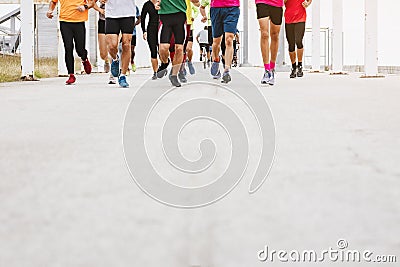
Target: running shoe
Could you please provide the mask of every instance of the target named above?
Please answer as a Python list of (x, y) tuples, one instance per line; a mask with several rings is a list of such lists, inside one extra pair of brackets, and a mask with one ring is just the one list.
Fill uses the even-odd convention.
[(136, 72), (137, 68), (135, 64), (132, 64), (132, 71), (135, 72)]
[(272, 69), (270, 72), (270, 77), (268, 83), (269, 85), (273, 86), (275, 83), (275, 73), (276, 75), (275, 69)]
[(110, 74), (109, 81), (108, 85), (109, 84), (111, 85), (116, 84), (116, 80), (114, 76)]
[(109, 73), (110, 71), (110, 63), (109, 62), (105, 62), (104, 67), (104, 71), (105, 73)]
[(157, 72), (154, 72), (153, 77), (152, 75), (152, 80), (157, 80)]
[(66, 81), (66, 85), (71, 85), (75, 83), (76, 81), (75, 75), (74, 74), (70, 74), (69, 77), (70, 78)]
[(119, 67), (120, 63), (119, 59), (118, 57), (115, 61), (113, 58), (111, 65), (111, 73), (113, 76), (114, 77), (118, 77), (119, 75), (120, 69), (120, 65)]
[(120, 87), (124, 88), (128, 88), (129, 86), (128, 82), (127, 84), (126, 76), (120, 76), (118, 79), (118, 80)]
[(157, 78), (161, 79), (161, 78), (165, 77), (168, 73), (168, 70), (167, 69), (169, 65), (169, 60), (168, 63), (161, 63), (161, 64), (158, 70), (157, 71)]
[(261, 81), (261, 84), (268, 84), (270, 79), (271, 73), (270, 75), (270, 71), (266, 70), (265, 71), (263, 77)]
[(181, 83), (179, 81), (177, 76), (175, 75), (170, 75), (169, 78), (171, 82), (172, 85), (176, 87), (181, 87)]
[(196, 71), (195, 70), (193, 63), (190, 61), (188, 61), (187, 64), (188, 64), (189, 72), (191, 75), (194, 75)]
[(220, 63), (215, 61), (212, 63), (211, 70), (211, 74), (215, 80), (216, 79), (217, 79), (221, 77), (221, 74), (219, 68)]
[(90, 61), (89, 63), (89, 59), (86, 59), (86, 60), (82, 62), (84, 67), (84, 69), (86, 73), (87, 74), (91, 74), (92, 70), (92, 67)]
[(292, 68), (291, 71), (290, 78), (292, 79), (297, 77), (296, 68)]
[(185, 74), (181, 71), (180, 71), (178, 75), (178, 77), (181, 83), (187, 83), (187, 79)]
[(302, 66), (298, 66), (297, 73), (297, 77), (303, 77), (304, 76), (303, 71), (303, 70)]
[(226, 72), (225, 71), (222, 77), (222, 81), (220, 82), (225, 83), (226, 83), (226, 84), (230, 82), (231, 82), (232, 79), (229, 71)]

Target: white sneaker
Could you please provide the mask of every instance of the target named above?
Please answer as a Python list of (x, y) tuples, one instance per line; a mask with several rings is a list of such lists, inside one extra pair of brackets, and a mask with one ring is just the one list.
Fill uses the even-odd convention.
[(112, 85), (117, 83), (116, 82), (115, 76), (114, 78), (111, 74), (109, 78), (109, 83), (107, 83)]

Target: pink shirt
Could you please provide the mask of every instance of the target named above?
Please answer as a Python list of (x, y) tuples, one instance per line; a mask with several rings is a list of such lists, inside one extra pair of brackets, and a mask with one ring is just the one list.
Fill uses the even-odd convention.
[(284, 0), (255, 0), (256, 4), (266, 4), (272, 6), (279, 7), (283, 7), (284, 5)]
[(211, 0), (211, 7), (217, 8), (224, 7), (239, 7), (240, 5), (240, 0)]

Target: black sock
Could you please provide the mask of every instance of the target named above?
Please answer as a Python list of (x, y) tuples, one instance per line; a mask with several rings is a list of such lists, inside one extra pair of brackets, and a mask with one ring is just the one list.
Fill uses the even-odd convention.
[(301, 67), (302, 67), (302, 62), (298, 62), (298, 66)]
[(297, 68), (296, 63), (293, 63), (292, 65), (292, 69), (296, 70), (295, 69)]

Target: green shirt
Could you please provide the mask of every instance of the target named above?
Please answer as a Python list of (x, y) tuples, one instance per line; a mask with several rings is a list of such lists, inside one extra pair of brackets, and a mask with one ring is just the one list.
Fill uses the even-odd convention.
[(177, 13), (182, 12), (186, 14), (187, 7), (186, 2), (185, 0), (161, 0), (160, 6), (160, 10), (157, 12), (161, 15), (168, 14), (173, 14)]

